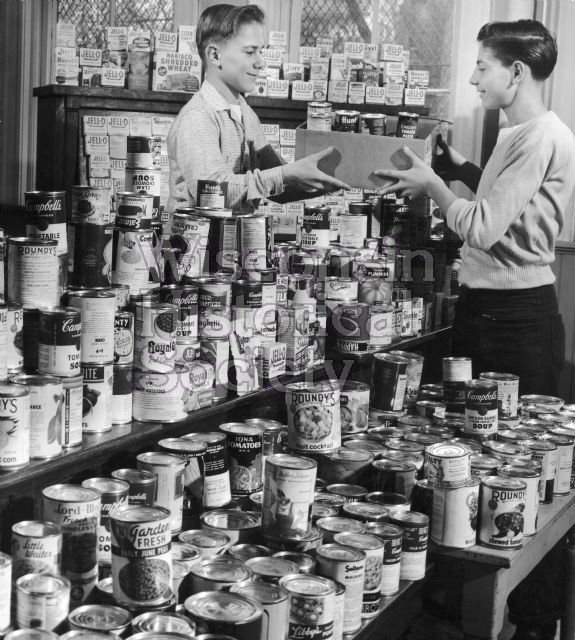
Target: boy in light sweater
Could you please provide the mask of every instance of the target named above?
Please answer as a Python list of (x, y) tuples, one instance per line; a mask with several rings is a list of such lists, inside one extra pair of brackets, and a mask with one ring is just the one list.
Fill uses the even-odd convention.
[(459, 154), (443, 143), (444, 161), (449, 169), (441, 175), (447, 179), (460, 179), (476, 192), (476, 199), (470, 201), (456, 196), (433, 170), (408, 149), (403, 149), (413, 163), (406, 171), (377, 171), (378, 175), (397, 180), (381, 193), (396, 192), (404, 197), (430, 196), (446, 216), (447, 223), (462, 239), (460, 280), (461, 288), (454, 321), (453, 354), (472, 357), (474, 378), (482, 371), (494, 371), (519, 375), (521, 395), (531, 393), (557, 395), (559, 374), (564, 360), (564, 329), (553, 284), (555, 278), (550, 265), (554, 261), (555, 242), (565, 222), (566, 209), (575, 186), (575, 142), (572, 132), (553, 112), (546, 110), (542, 97), (543, 85), (555, 66), (557, 50), (554, 38), (542, 24), (533, 20), (521, 20), (514, 22), (495, 22), (484, 25), (478, 34), (479, 50), (477, 63), (469, 82), (476, 87), (484, 107), (488, 109), (503, 109), (511, 127), (501, 131), (498, 142), (483, 172), (469, 163)]

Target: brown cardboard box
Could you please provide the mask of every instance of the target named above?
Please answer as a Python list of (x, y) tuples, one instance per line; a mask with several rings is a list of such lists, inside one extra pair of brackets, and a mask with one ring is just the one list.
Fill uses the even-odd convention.
[(426, 139), (410, 139), (385, 136), (376, 136), (364, 134), (322, 131), (296, 130), (296, 160), (317, 152), (331, 146), (335, 148), (335, 152), (321, 161), (319, 166), (322, 171), (343, 181), (352, 186), (370, 189), (383, 188), (389, 181), (374, 175), (373, 171), (381, 169), (406, 169), (406, 156), (399, 151), (406, 145), (431, 165), (433, 144), (439, 131), (439, 124)]

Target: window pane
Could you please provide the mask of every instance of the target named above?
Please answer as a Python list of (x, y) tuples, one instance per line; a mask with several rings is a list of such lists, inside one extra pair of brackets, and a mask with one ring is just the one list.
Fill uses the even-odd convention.
[(138, 26), (145, 29), (149, 29), (152, 33), (155, 31), (173, 31), (174, 27), (174, 0), (116, 0), (116, 24), (119, 26)]

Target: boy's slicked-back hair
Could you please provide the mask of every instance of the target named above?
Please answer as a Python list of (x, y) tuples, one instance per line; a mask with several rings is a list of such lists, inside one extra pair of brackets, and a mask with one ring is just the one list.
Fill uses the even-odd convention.
[(239, 29), (243, 24), (256, 22), (263, 25), (265, 21), (265, 15), (262, 9), (257, 5), (236, 6), (229, 4), (216, 4), (203, 11), (199, 19), (196, 32), (196, 43), (199, 54), (205, 64), (205, 51), (210, 42), (223, 42), (237, 33)]
[(477, 39), (483, 47), (489, 49), (505, 66), (509, 66), (516, 60), (521, 61), (530, 67), (534, 79), (545, 80), (552, 72), (555, 66), (557, 58), (557, 47), (554, 35), (539, 21), (526, 19), (514, 21), (498, 21), (487, 23), (480, 29)]

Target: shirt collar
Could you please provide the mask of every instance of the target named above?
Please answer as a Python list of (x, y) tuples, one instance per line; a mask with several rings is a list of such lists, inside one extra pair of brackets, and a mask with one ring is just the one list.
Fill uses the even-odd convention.
[[(200, 88), (200, 93), (205, 100), (210, 104), (215, 111), (222, 111), (226, 110), (229, 112), (232, 119), (237, 119), (236, 115), (230, 107), (230, 105), (214, 86), (208, 81), (205, 79)], [(243, 114), (246, 108), (247, 104), (244, 98), (240, 94), (239, 103), (242, 114)]]

